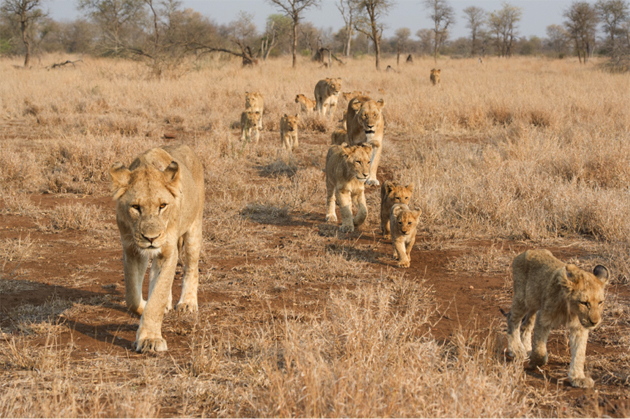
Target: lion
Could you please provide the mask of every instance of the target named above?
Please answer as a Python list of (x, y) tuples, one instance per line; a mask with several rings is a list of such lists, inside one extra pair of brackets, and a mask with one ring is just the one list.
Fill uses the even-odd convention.
[(370, 174), (366, 184), (376, 186), (381, 185), (377, 179), (377, 170), (381, 155), (384, 130), (384, 119), (381, 111), (385, 104), (383, 98), (377, 102), (371, 99), (367, 96), (359, 96), (354, 98), (349, 102), (346, 119), (347, 123), (348, 144), (354, 145), (365, 142), (373, 146), (370, 162)]
[(305, 113), (310, 113), (315, 110), (316, 106), (316, 101), (308, 98), (302, 94), (298, 94), (295, 99), (295, 103), (299, 103), (301, 106), (301, 111)]
[(410, 256), (416, 237), (416, 232), (421, 210), (412, 211), (406, 204), (394, 204), (391, 209), (390, 217), (389, 221), (392, 239), (392, 244), (395, 258), (399, 260), (398, 266), (404, 268), (410, 267)]
[(258, 130), (262, 130), (263, 127), (262, 122), (262, 118), (264, 110), (264, 102), (263, 95), (258, 92), (245, 92), (245, 96), (246, 100), (245, 103), (245, 107), (246, 111), (259, 112), (260, 114), (260, 118), (258, 121), (257, 126)]
[(440, 77), (441, 69), (435, 69), (435, 68), (431, 70), (430, 75), (430, 80), (433, 85), (441, 84), (440, 83)]
[(328, 113), (332, 119), (338, 100), (342, 82), (342, 78), (327, 78), (316, 83), (314, 94), (315, 92), (316, 107), (318, 112), (324, 116)]
[(344, 98), (347, 102), (355, 97), (364, 95), (364, 93), (360, 91), (354, 91), (350, 92), (343, 92), (342, 94), (343, 100)]
[(298, 144), (298, 127), (299, 115), (290, 115), (284, 114), (280, 122), (281, 135), (282, 147), (286, 150), (290, 152), (297, 148)]
[(259, 125), (261, 117), (260, 112), (256, 111), (244, 111), (241, 115), (241, 141), (250, 141), (253, 133), (254, 138), (254, 142), (257, 143), (259, 139), (260, 134), (259, 129)]
[(546, 343), (550, 330), (564, 324), (568, 327), (570, 336), (571, 360), (568, 375), (572, 386), (586, 388), (593, 387), (594, 381), (584, 373), (585, 353), (589, 331), (595, 328), (601, 321), (604, 298), (604, 288), (610, 277), (608, 269), (601, 265), (597, 265), (591, 274), (572, 264), (567, 264), (555, 258), (549, 250), (540, 249), (527, 251), (517, 256), (512, 263), (514, 294), (511, 310), (507, 315), (507, 336), (509, 353), (516, 358), (524, 358), (530, 350), (529, 369), (546, 364), (547, 360)]
[(341, 145), (344, 143), (348, 143), (347, 133), (345, 129), (339, 129), (335, 130), (331, 135), (331, 145)]
[(397, 182), (387, 181), (381, 185), (381, 228), (384, 239), (388, 239), (391, 237), (390, 230), (390, 212), (393, 205), (398, 204), (409, 204), (409, 202), (414, 190), (414, 183), (412, 182), (405, 187)]
[[(353, 232), (355, 228), (363, 224), (367, 216), (366, 198), (364, 193), (366, 181), (369, 175), (369, 158), (372, 146), (365, 143), (353, 146), (344, 143), (340, 145), (333, 145), (329, 148), (326, 159), (327, 212), (326, 221), (337, 222), (335, 210), (335, 204), (337, 200), (340, 207), (342, 223), (340, 230), (344, 232)], [(353, 202), (357, 209), (357, 214), (353, 219), (352, 208)]]
[[(202, 164), (191, 149), (186, 144), (153, 148), (138, 156), (127, 169), (121, 162), (116, 162), (110, 169), (114, 198), (117, 202), (116, 216), (122, 244), (127, 308), (141, 317), (133, 348), (138, 352), (167, 351), (167, 345), (161, 334), (161, 325), (165, 311), (172, 309), (172, 285), (179, 256), (184, 264), (181, 296), (176, 307), (179, 312), (194, 312), (198, 310), (197, 292), (199, 255), (202, 243), (202, 217), (204, 205), (204, 170)], [(153, 259), (150, 271), (148, 301), (142, 298), (142, 285), (149, 258)]]

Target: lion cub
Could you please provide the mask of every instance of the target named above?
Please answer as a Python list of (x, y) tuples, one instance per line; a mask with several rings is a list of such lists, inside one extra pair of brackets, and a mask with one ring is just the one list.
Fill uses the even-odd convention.
[(261, 116), (260, 112), (256, 111), (249, 111), (245, 110), (247, 111), (242, 112), (241, 119), (241, 140), (249, 142), (253, 133), (254, 137), (254, 142), (257, 143), (259, 139), (259, 125)]
[(298, 94), (295, 99), (295, 103), (299, 103), (301, 106), (301, 111), (305, 113), (310, 113), (315, 110), (316, 105), (316, 101), (308, 98), (304, 95), (302, 94)]
[(573, 387), (593, 387), (594, 381), (584, 373), (585, 353), (589, 331), (597, 326), (601, 320), (604, 298), (604, 288), (610, 277), (608, 269), (601, 265), (597, 265), (591, 274), (572, 264), (566, 264), (556, 258), (547, 250), (540, 249), (527, 251), (517, 256), (512, 263), (514, 290), (514, 297), (511, 309), (507, 316), (508, 331), (507, 329), (508, 351), (517, 358), (524, 358), (530, 350), (529, 368), (533, 368), (547, 363), (547, 340), (550, 330), (564, 324), (569, 329), (570, 337), (571, 359), (568, 376)]
[(435, 68), (431, 70), (430, 75), (430, 80), (433, 85), (441, 84), (440, 83), (440, 77), (441, 69), (435, 69)]
[(391, 207), (390, 221), (389, 219), (392, 238), (392, 243), (394, 251), (394, 258), (399, 260), (398, 267), (408, 268), (410, 265), (410, 256), (416, 237), (416, 232), (421, 210), (412, 211), (406, 204), (396, 204)]
[(298, 127), (299, 115), (294, 115), (296, 116), (284, 114), (280, 122), (281, 135), (282, 147), (286, 150), (290, 152), (297, 148), (298, 144)]
[(392, 206), (399, 203), (404, 204), (409, 204), (410, 198), (413, 193), (414, 188), (414, 184), (413, 182), (405, 186), (403, 186), (397, 182), (387, 181), (381, 185), (381, 228), (384, 239), (388, 239), (391, 237), (390, 230), (390, 213)]
[(262, 94), (258, 92), (245, 92), (245, 110), (253, 112), (259, 112), (260, 116), (257, 125), (258, 130), (262, 130), (263, 126), (262, 125), (262, 117), (264, 110), (264, 99)]

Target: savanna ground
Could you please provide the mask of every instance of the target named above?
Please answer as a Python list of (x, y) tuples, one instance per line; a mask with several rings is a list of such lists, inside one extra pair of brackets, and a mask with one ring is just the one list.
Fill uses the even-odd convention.
[[(630, 416), (630, 247), (629, 76), (602, 72), (596, 63), (581, 67), (575, 60), (503, 59), (440, 61), (442, 84), (435, 88), (428, 80), (433, 61), (421, 60), (392, 72), (376, 72), (368, 58), (325, 70), (305, 61), (294, 71), (287, 60), (272, 61), (253, 69), (241, 69), (237, 61), (208, 59), (187, 64), (159, 81), (143, 63), (86, 59), (75, 67), (47, 71), (44, 66), (67, 58), (50, 56), (30, 71), (14, 67), (19, 61), (0, 60), (0, 334), (0, 416), (622, 416)], [(109, 187), (109, 168), (117, 159), (129, 164), (135, 155), (153, 146), (181, 141), (195, 149), (205, 166), (206, 195), (199, 312), (197, 316), (167, 313), (162, 329), (170, 350), (154, 356), (136, 354), (131, 348), (139, 320), (125, 310), (121, 249)], [(299, 150), (291, 157), (279, 151), (281, 114), (298, 112), (295, 94), (313, 95), (314, 83), (325, 77), (343, 77), (343, 91), (361, 90), (385, 99), (386, 133), (379, 178), (416, 183), (412, 205), (423, 211), (410, 269), (398, 269), (379, 231), (379, 188), (368, 187), (369, 219), (360, 230), (346, 236), (325, 221), (324, 157), (345, 101), (332, 121), (302, 115)], [(586, 367), (597, 383), (593, 390), (572, 389), (566, 379), (570, 357), (566, 330), (551, 333), (549, 365), (529, 372), (505, 355), (505, 321), (498, 308), (509, 310), (511, 299), (511, 259), (526, 248), (549, 248), (558, 257), (590, 270), (600, 262), (612, 270), (603, 323), (589, 338)], [(241, 144), (238, 125), (246, 91), (261, 91), (265, 98), (264, 128), (259, 144)], [(178, 270), (173, 293), (178, 299), (182, 270)]]

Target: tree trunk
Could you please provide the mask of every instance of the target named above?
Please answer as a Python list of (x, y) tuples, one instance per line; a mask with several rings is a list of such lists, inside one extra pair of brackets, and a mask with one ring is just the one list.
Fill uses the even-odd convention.
[(27, 68), (30, 62), (31, 48), (30, 41), (27, 34), (27, 26), (25, 21), (22, 21), (20, 24), (22, 35), (23, 42), (26, 50), (25, 55), (24, 67)]
[(294, 19), (293, 26), (293, 38), (292, 59), (292, 67), (296, 69), (296, 62), (297, 42), (297, 29), (298, 21)]
[(471, 54), (472, 58), (473, 57), (475, 56), (476, 48), (475, 50), (476, 40), (476, 34), (474, 30), (473, 29), (472, 36)]
[(380, 70), (380, 41), (377, 35), (377, 37), (374, 41), (375, 50), (376, 58), (376, 69), (379, 70)]
[(351, 51), (352, 31), (352, 22), (351, 20), (347, 28), (347, 36), (346, 55), (348, 57), (350, 57)]
[(398, 42), (397, 49), (397, 66), (399, 66), (399, 65), (401, 50), (400, 42)]

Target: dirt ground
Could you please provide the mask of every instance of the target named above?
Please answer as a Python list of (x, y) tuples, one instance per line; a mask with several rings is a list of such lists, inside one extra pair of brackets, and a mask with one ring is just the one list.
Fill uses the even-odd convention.
[[(262, 267), (272, 267), (288, 254), (298, 254), (307, 259), (324, 251), (367, 263), (367, 267), (375, 272), (404, 271), (404, 280), (421, 282), (430, 287), (436, 303), (436, 313), (429, 331), (438, 341), (446, 341), (459, 329), (481, 332), (505, 328), (505, 320), (499, 309), (509, 310), (511, 299), (509, 264), (513, 256), (531, 247), (530, 243), (512, 240), (465, 239), (435, 240), (421, 227), (412, 253), (411, 266), (407, 271), (397, 268), (391, 256), (391, 242), (382, 239), (376, 214), (380, 190), (371, 186), (367, 191), (371, 214), (367, 224), (359, 231), (348, 235), (337, 233), (337, 227), (324, 223), (325, 202), (317, 212), (290, 212), (274, 218), (251, 213), (240, 222), (265, 245), (244, 248), (239, 252), (217, 246), (204, 250), (200, 267), (199, 308), (210, 318), (224, 318), (234, 312), (253, 315), (265, 307), (250, 295), (261, 290), (269, 295), (266, 302), (270, 311), (288, 310), (297, 315), (317, 314), (333, 289), (362, 286), (328, 278), (295, 278), (294, 283), (278, 286), (273, 278), (251, 281), (251, 273)], [(26, 332), (17, 326), (17, 314), (40, 307), (51, 316), (50, 323), (61, 326), (61, 342), (73, 342), (76, 348), (72, 356), (76, 362), (103, 354), (134, 359), (144, 357), (131, 350), (139, 320), (125, 310), (121, 246), (114, 217), (115, 204), (107, 192), (109, 185), (103, 183), (100, 187), (103, 193), (89, 196), (74, 194), (32, 194), (29, 200), (42, 210), (77, 202), (96, 206), (108, 215), (98, 232), (67, 229), (51, 231), (41, 227), (47, 219), (10, 213), (0, 216), (0, 240), (23, 240), (28, 236), (34, 247), (33, 256), (16, 265), (9, 261), (0, 285), (0, 325), (5, 341)], [(596, 388), (587, 390), (572, 388), (565, 379), (570, 355), (566, 331), (554, 331), (549, 340), (550, 362), (544, 368), (528, 373), (527, 384), (541, 388), (557, 387), (567, 405), (614, 417), (629, 412), (628, 377), (598, 367), (593, 358), (623, 355), (629, 349), (615, 343), (619, 335), (627, 334), (630, 324), (619, 322), (613, 326), (599, 329), (590, 335), (587, 352), (587, 369), (596, 381)], [(187, 358), (191, 320), (174, 312), (165, 316), (163, 334), (169, 346), (169, 357)], [(548, 247), (561, 260), (583, 260), (590, 269), (588, 242), (569, 238)], [(329, 135), (323, 134), (303, 134), (296, 158), (305, 162), (320, 149), (322, 163)], [(627, 308), (630, 301), (628, 286), (616, 281), (609, 287), (607, 299)], [(273, 178), (253, 162), (244, 174), (253, 183), (273, 182)], [(173, 289), (176, 300), (181, 288), (181, 271), (179, 267)], [(380, 182), (392, 176), (385, 161), (379, 173)], [(474, 272), (456, 261), (479, 262)], [(187, 141), (183, 135), (169, 135), (165, 142)], [(45, 335), (33, 340), (33, 344), (45, 345)], [(308, 237), (317, 237), (318, 248), (314, 248)], [(206, 196), (206, 206), (212, 206), (213, 196)], [(169, 416), (178, 413), (161, 410), (160, 415)], [(77, 303), (84, 309), (66, 310)], [(614, 315), (609, 313), (604, 322), (614, 321)], [(482, 253), (487, 259), (474, 259)], [(486, 267), (482, 266), (485, 260), (492, 262)]]

